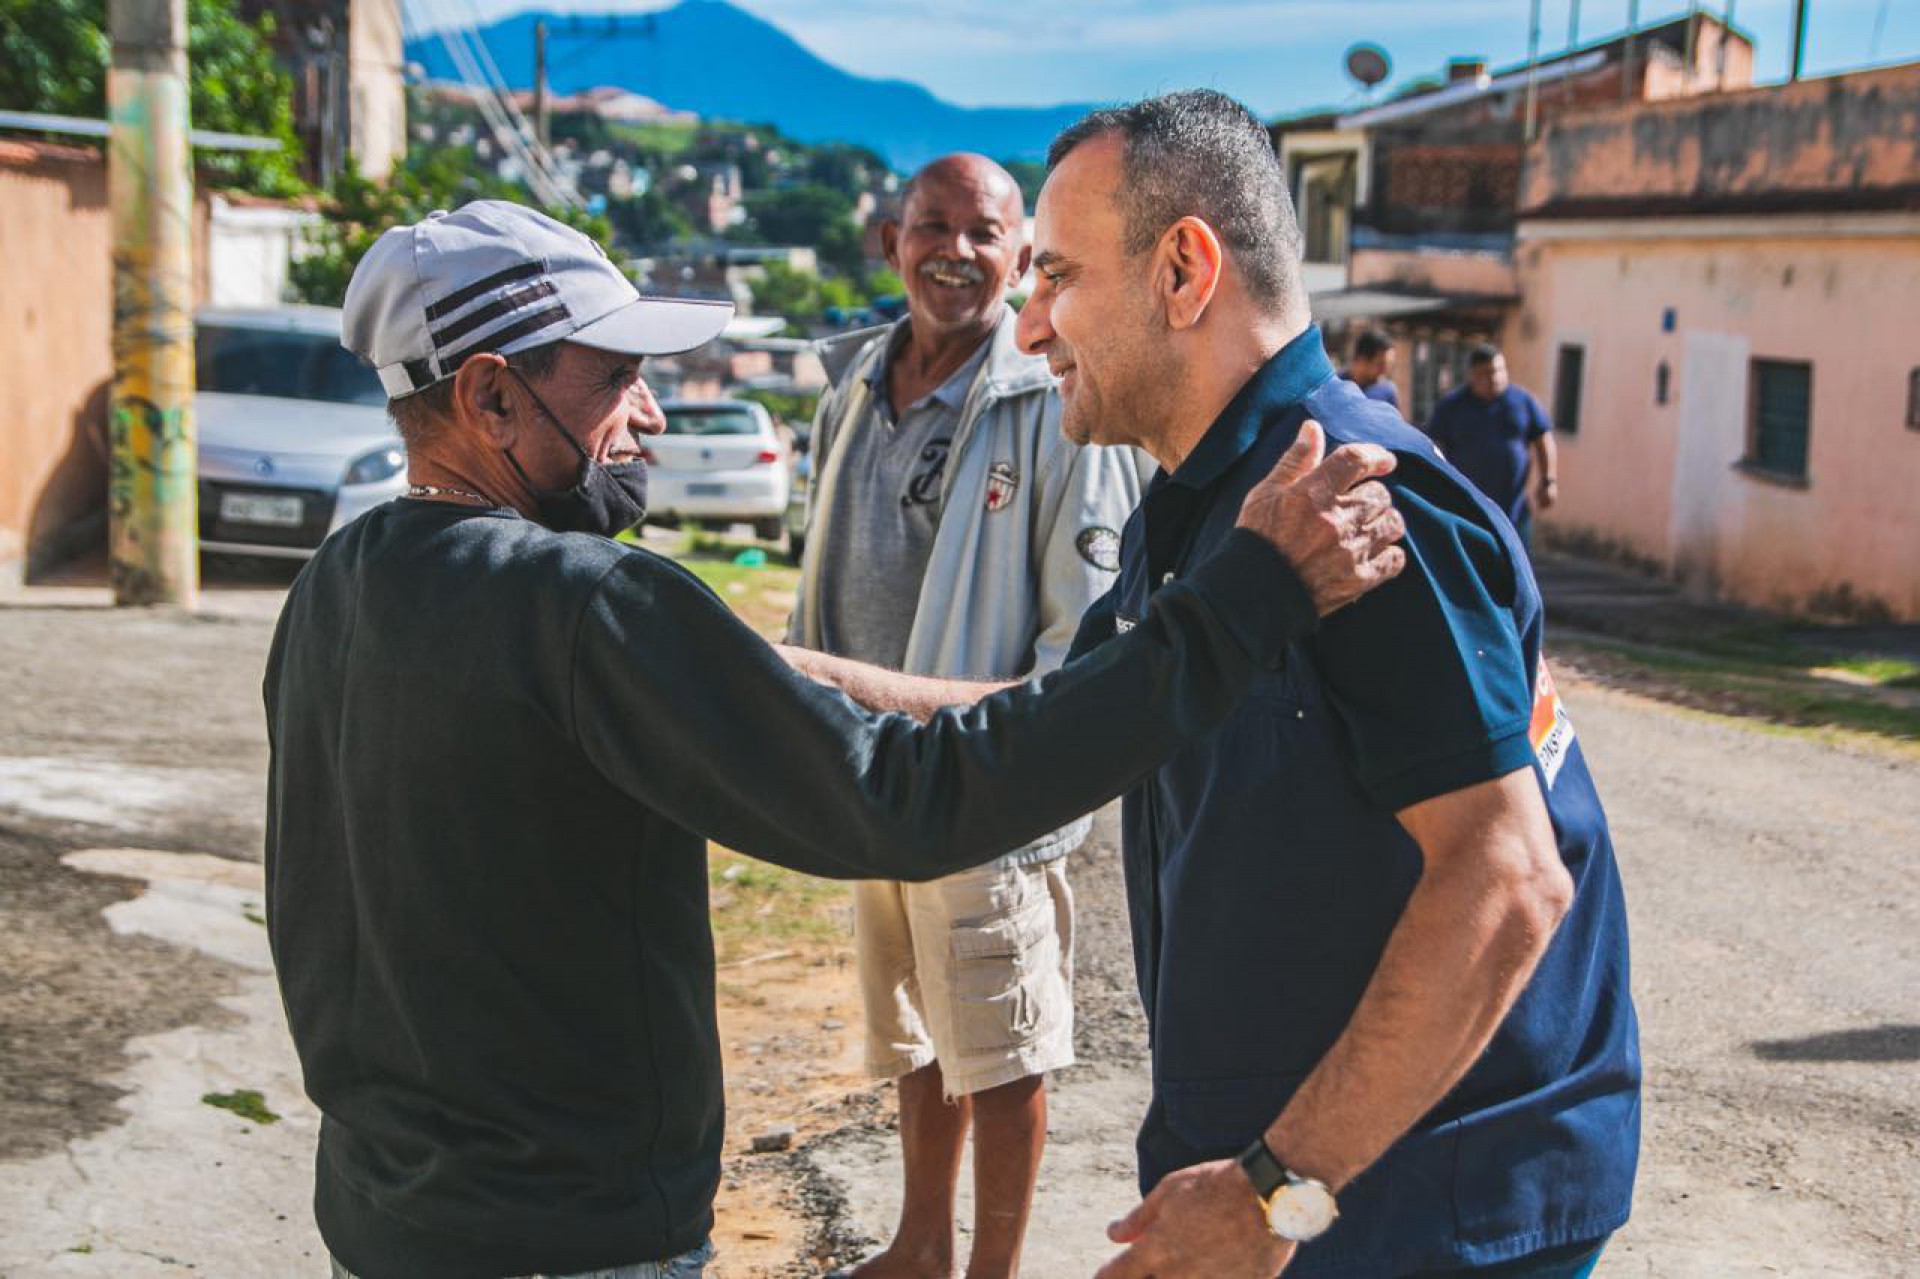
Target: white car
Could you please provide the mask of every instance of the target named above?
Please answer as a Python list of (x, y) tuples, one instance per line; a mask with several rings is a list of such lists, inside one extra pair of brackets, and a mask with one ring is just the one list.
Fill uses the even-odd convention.
[(371, 508), (406, 492), (406, 452), (385, 408), (387, 397), (374, 371), (340, 345), (342, 315), (334, 308), (290, 306), (256, 310), (210, 310), (197, 316), (195, 413), (199, 454), (199, 533), (202, 550), (229, 554), (305, 559), (328, 534)]
[(689, 521), (712, 525), (750, 522), (757, 537), (775, 542), (780, 538), (787, 514), (790, 480), (787, 451), (764, 407), (746, 400), (669, 401), (661, 405), (666, 421), (665, 432), (645, 440), (643, 455), (649, 465), (648, 507), (651, 519), (670, 524)]

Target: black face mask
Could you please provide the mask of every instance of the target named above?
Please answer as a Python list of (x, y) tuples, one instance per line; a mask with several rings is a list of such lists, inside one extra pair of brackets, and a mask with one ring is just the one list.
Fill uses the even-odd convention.
[(642, 522), (646, 514), (647, 468), (643, 460), (607, 465), (595, 461), (559, 421), (516, 368), (515, 375), (545, 419), (581, 458), (581, 467), (573, 487), (557, 490), (537, 489), (510, 450), (506, 452), (507, 459), (532, 492), (540, 523), (557, 532), (586, 532), (612, 537)]

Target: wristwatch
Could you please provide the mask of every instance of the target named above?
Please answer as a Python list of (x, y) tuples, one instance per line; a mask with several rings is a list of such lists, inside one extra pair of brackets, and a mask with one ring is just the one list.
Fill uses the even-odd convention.
[(1240, 1157), (1239, 1162), (1252, 1184), (1269, 1229), (1277, 1237), (1296, 1243), (1304, 1243), (1319, 1237), (1335, 1223), (1338, 1213), (1334, 1195), (1324, 1183), (1292, 1172), (1273, 1156), (1262, 1137), (1256, 1139)]

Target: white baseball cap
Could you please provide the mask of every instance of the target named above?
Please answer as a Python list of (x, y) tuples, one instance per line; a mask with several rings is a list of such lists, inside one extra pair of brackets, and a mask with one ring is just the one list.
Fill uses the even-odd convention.
[(590, 237), (535, 210), (505, 201), (483, 200), (384, 232), (356, 266), (345, 297), (342, 344), (374, 366), (390, 399), (413, 394), (453, 375), (466, 357), (484, 350), (504, 355), (561, 340), (629, 355), (668, 355), (695, 349), (718, 336), (734, 313), (730, 302), (643, 296)]

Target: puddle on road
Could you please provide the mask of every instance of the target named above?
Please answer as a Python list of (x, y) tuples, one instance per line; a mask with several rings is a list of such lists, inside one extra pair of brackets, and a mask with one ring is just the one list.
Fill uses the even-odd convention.
[(85, 849), (62, 856), (62, 864), (82, 872), (145, 880), (149, 887), (137, 896), (108, 906), (102, 913), (113, 933), (142, 935), (196, 950), (256, 972), (270, 972), (272, 967), (264, 924), (264, 887), (262, 866), (203, 854), (183, 854), (131, 848)]
[(125, 826), (140, 819), (204, 807), (207, 795), (221, 793), (228, 778), (223, 774), (199, 768), (143, 766), (55, 757), (0, 757), (0, 807), (45, 820), (86, 823), (103, 826)]

